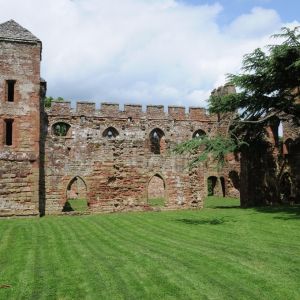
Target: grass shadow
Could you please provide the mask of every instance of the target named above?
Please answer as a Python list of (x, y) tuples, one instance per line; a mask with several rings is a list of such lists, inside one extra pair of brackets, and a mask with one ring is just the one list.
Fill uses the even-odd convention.
[(219, 205), (217, 206), (213, 206), (209, 208), (218, 209), (229, 209), (240, 208), (238, 209), (242, 208), (241, 206), (237, 205), (228, 206), (224, 205), (225, 206)]
[(179, 222), (189, 225), (220, 225), (226, 223), (224, 222), (228, 222), (223, 218), (219, 218), (205, 219), (188, 219), (185, 218), (181, 219), (177, 219), (174, 221)]
[(205, 208), (208, 209), (239, 209), (252, 211), (260, 213), (274, 214), (273, 218), (281, 220), (300, 220), (300, 204), (288, 205), (266, 206), (262, 206), (240, 207), (238, 199), (231, 198), (213, 197), (207, 197), (205, 200)]
[(292, 206), (279, 206), (257, 207), (253, 207), (251, 208), (258, 212), (276, 214), (285, 214), (283, 215), (274, 216), (274, 219), (289, 220), (300, 220), (300, 205), (296, 204), (298, 205)]

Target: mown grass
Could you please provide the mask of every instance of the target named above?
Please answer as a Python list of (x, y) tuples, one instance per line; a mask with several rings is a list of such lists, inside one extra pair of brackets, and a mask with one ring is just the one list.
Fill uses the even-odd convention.
[(199, 299), (300, 299), (300, 207), (247, 209), (237, 208), (237, 200), (209, 198), (206, 203), (208, 208), (198, 211), (188, 211), (133, 213), (71, 217), (46, 217), (39, 219), (0, 219), (0, 287), (0, 299)]
[(87, 200), (85, 199), (71, 199), (67, 201), (71, 204), (70, 205), (74, 211), (86, 211), (88, 207), (87, 202)]
[(161, 207), (165, 206), (165, 199), (163, 198), (150, 198), (152, 199), (148, 199), (148, 203), (150, 206), (157, 207)]

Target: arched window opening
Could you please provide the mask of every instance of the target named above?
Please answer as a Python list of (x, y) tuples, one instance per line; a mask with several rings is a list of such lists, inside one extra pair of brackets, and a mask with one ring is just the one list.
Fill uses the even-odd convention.
[(60, 122), (53, 124), (52, 129), (52, 133), (56, 136), (67, 136), (68, 133), (71, 126), (68, 124), (63, 122)]
[(207, 190), (208, 196), (214, 196), (216, 191), (215, 190), (217, 183), (218, 180), (216, 176), (210, 176), (209, 178), (208, 176), (207, 183)]
[(193, 133), (192, 139), (193, 138), (195, 138), (200, 139), (204, 137), (205, 135), (206, 137), (206, 135), (205, 131), (204, 131), (200, 129), (196, 131)]
[(165, 137), (164, 133), (161, 129), (157, 128), (155, 129), (153, 129), (150, 134), (150, 149), (152, 153), (157, 154), (162, 154), (165, 149)]
[(87, 195), (87, 187), (84, 181), (81, 177), (77, 176), (70, 181), (70, 182), (67, 187), (66, 196), (67, 196), (67, 200), (64, 206), (62, 211), (64, 212), (77, 211), (83, 211), (87, 210), (88, 206)]
[(157, 174), (153, 176), (149, 182), (148, 187), (148, 204), (151, 206), (165, 206), (165, 200), (166, 202), (165, 196), (166, 198), (165, 191), (165, 183), (163, 179), (160, 175)]
[(105, 137), (109, 139), (111, 139), (116, 138), (119, 134), (119, 132), (113, 127), (108, 127), (108, 128), (104, 130), (103, 135), (103, 137)]

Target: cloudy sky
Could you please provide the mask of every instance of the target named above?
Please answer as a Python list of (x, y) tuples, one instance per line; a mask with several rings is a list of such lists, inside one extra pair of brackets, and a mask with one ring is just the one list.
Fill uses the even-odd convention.
[(0, 23), (13, 19), (29, 30), (43, 41), (42, 77), (48, 81), (48, 95), (56, 97), (61, 96), (73, 102), (80, 100), (93, 101), (99, 103), (105, 101), (123, 103), (157, 104), (193, 106), (204, 106), (211, 90), (224, 83), (226, 73), (237, 73), (240, 67), (243, 54), (251, 52), (255, 48), (269, 43), (268, 37), (279, 30), (283, 26), (292, 26), (299, 25), (300, 0), (218, 0), (52, 0), (0, 0)]

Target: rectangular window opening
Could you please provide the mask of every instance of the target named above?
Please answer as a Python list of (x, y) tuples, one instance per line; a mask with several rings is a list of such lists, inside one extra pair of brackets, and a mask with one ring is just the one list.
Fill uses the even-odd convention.
[(10, 102), (14, 102), (15, 94), (15, 85), (16, 81), (14, 80), (8, 80), (6, 81), (7, 85), (7, 101)]
[(11, 146), (13, 141), (13, 120), (5, 120), (5, 131), (6, 129), (5, 136), (5, 143), (7, 146)]

